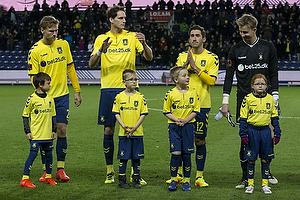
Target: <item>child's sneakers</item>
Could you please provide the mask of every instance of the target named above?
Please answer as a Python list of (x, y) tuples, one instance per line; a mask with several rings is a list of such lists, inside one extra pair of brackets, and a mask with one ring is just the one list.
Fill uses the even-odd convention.
[(177, 182), (173, 180), (169, 185), (168, 189), (171, 191), (175, 191), (177, 188), (178, 182)]
[(183, 186), (182, 190), (185, 191), (190, 191), (191, 190), (191, 186), (189, 182), (185, 182), (184, 184), (183, 182)]
[(20, 185), (22, 187), (35, 188), (36, 186), (32, 184), (30, 180), (28, 179), (23, 179), (25, 180), (21, 180)]
[(119, 178), (119, 185), (118, 186), (119, 188), (128, 189), (130, 188), (130, 186), (127, 181), (126, 179), (126, 175), (119, 175), (118, 180)]
[(272, 193), (271, 188), (272, 187), (267, 186), (263, 186), (262, 189), (263, 193), (267, 194), (271, 194)]
[(56, 183), (52, 178), (46, 178), (45, 180), (46, 184), (55, 185), (57, 185), (57, 181)]
[(254, 190), (254, 186), (250, 185), (246, 187), (245, 193), (250, 194), (252, 194)]

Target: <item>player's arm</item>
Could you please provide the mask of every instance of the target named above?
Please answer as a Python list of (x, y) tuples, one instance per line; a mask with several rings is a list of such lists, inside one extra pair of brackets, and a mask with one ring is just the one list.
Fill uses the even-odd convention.
[(175, 122), (179, 121), (178, 120), (177, 116), (176, 118), (172, 113), (164, 113), (165, 116), (169, 119)]
[[(277, 53), (276, 49), (272, 43), (270, 45), (270, 53), (269, 58), (270, 56), (269, 64), (270, 68), (269, 66), (270, 82), (272, 91), (272, 95), (274, 99), (276, 108), (278, 110), (279, 99), (278, 86), (278, 62)], [(279, 115), (279, 110), (278, 113)]]
[(56, 138), (57, 127), (57, 123), (56, 116), (52, 116), (52, 139), (55, 140)]
[(153, 59), (153, 55), (152, 50), (147, 44), (146, 42), (145, 35), (142, 33), (137, 32), (136, 34), (136, 38), (140, 41), (143, 46), (144, 52), (143, 50), (143, 55), (147, 61), (151, 61)]
[(29, 124), (29, 117), (24, 117), (23, 115), (23, 121), (24, 131), (26, 135), (26, 137), (28, 140), (32, 140), (33, 136), (32, 138), (32, 135)]
[[(100, 60), (101, 56), (103, 52), (107, 51), (108, 48), (112, 42), (113, 41), (109, 41), (110, 38), (108, 36), (103, 42), (101, 46), (93, 56), (92, 55), (89, 61), (89, 65), (91, 69), (92, 68), (96, 67), (96, 66)], [(99, 41), (97, 40), (96, 40), (95, 43)]]
[(115, 117), (118, 122), (123, 129), (124, 129), (126, 134), (129, 134), (130, 130), (128, 126), (126, 126), (121, 118), (120, 114), (119, 113), (115, 113)]
[(229, 108), (229, 100), (230, 94), (232, 87), (233, 80), (235, 68), (235, 64), (233, 51), (231, 47), (230, 53), (229, 51), (227, 62), (225, 79), (223, 87), (223, 96), (222, 107), (221, 111), (224, 117), (228, 117), (228, 112), (231, 117), (231, 112)]
[(73, 88), (75, 92), (74, 101), (76, 107), (80, 105), (82, 101), (80, 86), (78, 80), (75, 69), (73, 62), (72, 64), (71, 64), (67, 66), (67, 70), (68, 76), (72, 84)]
[[(189, 49), (188, 53), (187, 62), (183, 65), (190, 64), (191, 67), (196, 74), (198, 74), (198, 75), (203, 82), (210, 86), (211, 86), (215, 85), (216, 79), (216, 77), (209, 75), (205, 72), (196, 66), (194, 59), (193, 59), (191, 51)], [(216, 63), (214, 64), (218, 65), (220, 64)], [(218, 69), (218, 66), (217, 67)]]

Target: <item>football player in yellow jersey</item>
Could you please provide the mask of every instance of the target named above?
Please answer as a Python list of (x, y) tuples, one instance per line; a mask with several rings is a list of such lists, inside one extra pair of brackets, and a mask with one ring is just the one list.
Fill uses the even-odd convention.
[[(53, 97), (55, 102), (57, 118), (57, 142), (56, 146), (57, 162), (56, 180), (68, 181), (69, 177), (64, 172), (65, 159), (67, 151), (67, 126), (69, 118), (69, 93), (66, 74), (67, 73), (75, 91), (75, 97), (74, 99), (76, 107), (80, 105), (82, 100), (80, 89), (72, 57), (68, 43), (64, 40), (57, 39), (59, 21), (52, 16), (44, 16), (41, 20), (40, 24), (41, 30), (43, 36), (42, 39), (35, 43), (30, 50), (28, 56), (28, 73), (31, 77), (40, 72), (45, 72), (50, 76), (52, 80), (51, 84), (52, 86), (49, 92)], [(45, 181), (46, 171), (40, 179), (40, 181)], [(42, 159), (44, 165), (44, 157), (42, 152)]]
[(140, 177), (140, 159), (144, 158), (143, 131), (142, 123), (148, 113), (148, 108), (144, 96), (136, 90), (138, 80), (137, 75), (135, 71), (131, 69), (127, 69), (123, 71), (123, 83), (126, 87), (126, 89), (117, 95), (115, 99), (112, 111), (120, 125), (119, 136), (119, 142), (118, 159), (120, 159), (119, 170), (119, 187), (126, 189), (130, 188), (130, 186), (127, 182), (126, 177), (126, 173), (127, 161), (131, 159), (133, 170), (132, 180), (134, 188), (141, 188)]
[[(107, 10), (107, 16), (111, 26), (110, 31), (97, 37), (94, 44), (94, 48), (89, 61), (89, 67), (94, 68), (101, 59), (101, 93), (99, 107), (98, 124), (104, 125), (104, 134), (103, 145), (107, 168), (107, 177), (105, 183), (113, 183), (114, 181), (113, 159), (114, 151), (114, 143), (113, 138), (116, 120), (114, 115), (112, 113), (112, 108), (115, 96), (126, 88), (122, 83), (122, 72), (126, 69), (135, 69), (136, 52), (141, 53), (148, 61), (152, 60), (153, 56), (151, 48), (145, 43), (145, 35), (141, 33), (134, 33), (124, 30), (126, 19), (124, 8), (119, 6), (113, 6)], [(147, 183), (142, 181), (142, 185)]]
[[(209, 185), (204, 181), (203, 174), (206, 157), (206, 143), (205, 138), (207, 137), (208, 117), (211, 106), (210, 88), (215, 84), (217, 78), (219, 65), (219, 60), (217, 55), (203, 48), (203, 44), (206, 40), (206, 33), (203, 27), (195, 25), (190, 28), (188, 32), (189, 36), (189, 41), (191, 48), (189, 51), (185, 52), (179, 54), (176, 65), (180, 66), (182, 65), (186, 66), (189, 72), (190, 80), (189, 87), (195, 89), (200, 99), (201, 110), (199, 114), (195, 117), (196, 121), (195, 131), (196, 159), (197, 170), (196, 179), (195, 185), (202, 187), (206, 187)], [(181, 167), (179, 171), (178, 177), (180, 180), (181, 172)]]
[[(244, 156), (248, 161), (247, 164), (247, 172), (248, 184), (245, 193), (253, 193), (254, 187), (255, 162), (258, 155), (261, 159), (262, 191), (266, 194), (271, 194), (271, 189), (268, 185), (269, 165), (269, 160), (274, 159), (274, 143), (275, 145), (279, 143), (281, 135), (281, 130), (279, 124), (279, 119), (274, 100), (272, 96), (267, 93), (267, 78), (262, 74), (257, 74), (252, 77), (251, 82), (252, 93), (246, 95), (242, 103), (240, 111), (240, 123), (239, 127), (240, 129), (239, 134), (241, 138), (241, 143), (245, 145)], [(271, 129), (269, 125), (271, 123), (274, 128), (274, 142), (273, 143)]]
[(168, 128), (170, 145), (171, 159), (170, 163), (171, 181), (168, 189), (171, 191), (176, 191), (178, 183), (177, 176), (178, 168), (182, 158), (183, 163), (184, 167), (184, 180), (182, 191), (190, 191), (191, 189), (190, 181), (191, 167), (191, 154), (194, 153), (194, 147), (193, 140), (194, 142), (195, 123), (195, 119), (196, 115), (200, 113), (200, 101), (198, 97), (197, 93), (194, 88), (188, 87), (189, 81), (189, 77), (187, 69), (183, 66), (176, 66), (170, 69), (170, 75), (172, 79), (175, 83), (176, 87), (168, 91), (164, 99), (163, 113), (168, 119)]
[(52, 95), (47, 93), (50, 89), (50, 83), (51, 79), (49, 75), (45, 73), (41, 72), (33, 76), (33, 83), (36, 89), (36, 91), (28, 98), (25, 106), (23, 112), (23, 120), (24, 130), (26, 134), (26, 138), (30, 141), (30, 153), (25, 163), (23, 174), (20, 184), (21, 187), (27, 187), (32, 188), (36, 187), (34, 186), (29, 179), (29, 177), (32, 165), (38, 153), (39, 147), (45, 154), (46, 159), (45, 165), (46, 169), (46, 173), (45, 182), (48, 184), (55, 185), (57, 184), (51, 177), (53, 158), (52, 154), (53, 146), (53, 141), (56, 137), (57, 126), (56, 121), (56, 117), (55, 106), (54, 101)]

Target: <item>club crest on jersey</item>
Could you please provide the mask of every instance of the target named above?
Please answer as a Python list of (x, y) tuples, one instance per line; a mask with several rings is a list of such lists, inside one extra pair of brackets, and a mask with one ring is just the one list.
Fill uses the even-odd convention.
[(62, 48), (60, 47), (58, 47), (57, 50), (59, 54), (62, 54)]
[(266, 108), (269, 109), (270, 109), (271, 106), (270, 103), (266, 103)]
[(263, 54), (261, 53), (259, 53), (259, 60), (262, 60), (263, 58)]
[(128, 45), (128, 39), (123, 39), (123, 44), (124, 46)]
[(206, 60), (201, 60), (201, 65), (203, 68), (206, 64)]
[(138, 101), (134, 101), (134, 106), (137, 107), (138, 107)]
[(46, 62), (45, 61), (41, 61), (41, 67), (45, 67), (46, 66)]
[(194, 98), (192, 96), (189, 100), (189, 101), (191, 105), (194, 101)]

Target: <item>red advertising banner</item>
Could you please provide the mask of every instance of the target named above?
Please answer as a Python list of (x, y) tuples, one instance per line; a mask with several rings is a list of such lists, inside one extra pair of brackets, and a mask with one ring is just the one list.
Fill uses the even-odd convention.
[(173, 12), (174, 11), (148, 11), (148, 21), (152, 21), (155, 20), (157, 22), (166, 22), (170, 20), (172, 16)]

